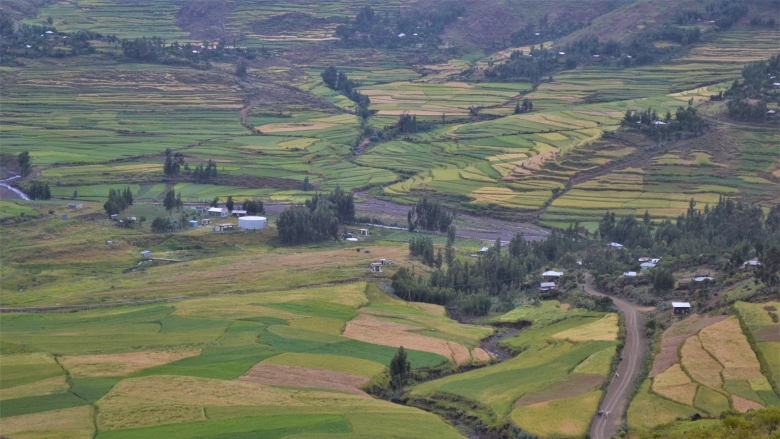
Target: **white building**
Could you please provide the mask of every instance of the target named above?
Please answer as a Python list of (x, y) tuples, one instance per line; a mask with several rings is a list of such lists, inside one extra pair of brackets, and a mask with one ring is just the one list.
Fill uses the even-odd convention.
[(555, 289), (555, 283), (553, 282), (542, 282), (540, 285), (539, 291), (542, 292), (553, 290)]
[(610, 246), (615, 249), (622, 249), (624, 246), (621, 244), (615, 242), (611, 242), (613, 243), (610, 243)]
[(243, 217), (239, 217), (238, 222), (238, 227), (244, 229), (254, 230), (259, 229), (265, 229), (267, 225), (267, 218), (259, 216), (245, 216)]
[(226, 217), (228, 216), (228, 212), (226, 208), (224, 207), (212, 207), (208, 209), (208, 215), (211, 217)]
[(672, 302), (673, 313), (676, 314), (688, 314), (690, 311), (691, 306), (689, 302)]
[(640, 263), (640, 267), (644, 269), (653, 268), (657, 265), (651, 262), (646, 262), (641, 264)]
[(558, 278), (562, 276), (563, 274), (563, 272), (551, 271), (547, 271), (543, 273), (542, 272), (542, 277), (547, 278)]
[(145, 258), (149, 258), (151, 253), (150, 252), (149, 250), (144, 250), (140, 252), (141, 256)]

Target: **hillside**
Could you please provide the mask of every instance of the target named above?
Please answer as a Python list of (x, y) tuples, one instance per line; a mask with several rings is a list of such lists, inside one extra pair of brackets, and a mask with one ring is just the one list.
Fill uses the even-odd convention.
[(780, 372), (777, 306), (780, 283), (780, 41), (780, 0), (579, 0), (517, 1), (413, 0), (273, 0), (11, 0), (0, 3), (0, 225), (0, 431), (4, 438), (249, 438), (377, 437), (506, 439), (724, 436), (730, 427), (763, 435), (780, 405)]

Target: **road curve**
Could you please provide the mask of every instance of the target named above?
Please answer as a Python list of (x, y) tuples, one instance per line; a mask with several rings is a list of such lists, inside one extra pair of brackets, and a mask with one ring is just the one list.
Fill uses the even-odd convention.
[[(608, 387), (599, 409), (605, 412), (610, 412), (608, 417), (595, 416), (591, 425), (590, 434), (593, 439), (608, 439), (616, 435), (620, 429), (622, 417), (628, 407), (628, 400), (631, 394), (636, 377), (642, 367), (646, 350), (646, 341), (644, 323), (645, 317), (634, 305), (623, 299), (612, 297), (616, 306), (625, 315), (626, 335), (625, 344), (621, 355), (622, 359), (617, 370), (618, 376), (613, 377), (612, 381)], [(586, 275), (585, 291), (590, 294), (600, 296), (607, 296), (597, 291), (590, 275)]]

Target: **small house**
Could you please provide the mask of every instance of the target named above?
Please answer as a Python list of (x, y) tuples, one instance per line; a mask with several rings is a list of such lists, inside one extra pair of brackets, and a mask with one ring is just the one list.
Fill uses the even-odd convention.
[(367, 229), (360, 229), (360, 236), (370, 236), (370, 231)]
[(767, 112), (767, 116), (769, 117), (773, 117), (776, 113), (776, 111), (774, 110), (768, 110)]
[(198, 227), (198, 221), (196, 220), (189, 220), (189, 226), (192, 227)]
[(106, 243), (107, 245), (111, 245), (114, 243), (110, 240), (107, 240)]
[(235, 209), (230, 213), (235, 217), (240, 217), (248, 215), (246, 210)]
[(210, 219), (206, 218), (201, 220), (201, 224), (202, 226), (206, 226), (210, 225)]
[(653, 264), (658, 264), (660, 260), (659, 258), (654, 258), (649, 261)]
[(399, 33), (398, 36), (400, 38), (402, 38), (406, 36), (406, 34), (404, 33)]
[(368, 271), (371, 273), (382, 273), (382, 269), (381, 268), (382, 264), (378, 262), (372, 262), (374, 263), (370, 263)]
[(627, 278), (633, 278), (637, 277), (637, 272), (633, 271), (623, 272), (623, 276)]
[(68, 219), (68, 215), (66, 214), (64, 214), (61, 216), (62, 220), (66, 220)]
[(142, 257), (147, 259), (150, 258), (151, 253), (150, 252), (149, 250), (144, 250), (140, 252), (140, 253)]
[(542, 277), (548, 280), (560, 278), (563, 274), (563, 272), (551, 271), (544, 271), (546, 272), (542, 273)]
[(380, 259), (380, 263), (381, 265), (385, 265), (387, 262), (387, 260), (383, 258), (384, 259)]
[(83, 208), (83, 204), (81, 203), (68, 203), (67, 206), (68, 209), (81, 209)]
[(233, 231), (235, 227), (231, 224), (217, 224), (213, 229), (214, 232), (220, 232)]
[(690, 309), (691, 307), (689, 302), (672, 302), (673, 313), (676, 315), (686, 315), (690, 313)]
[(226, 217), (228, 216), (228, 212), (226, 208), (224, 207), (212, 207), (208, 209), (208, 213), (210, 217)]
[(558, 55), (561, 56), (565, 56), (565, 52), (558, 52)]
[(479, 253), (486, 253), (489, 249), (489, 247), (486, 246), (482, 247), (479, 251)]
[(748, 269), (754, 270), (761, 266), (762, 265), (758, 260), (754, 258), (754, 259), (747, 261), (744, 262), (742, 268), (743, 270)]
[(539, 288), (539, 292), (543, 292), (550, 291), (555, 289), (555, 282), (542, 282)]
[(111, 214), (110, 217), (111, 220), (118, 220), (118, 214)]
[(692, 279), (692, 281), (697, 283), (706, 282), (713, 282), (716, 280), (712, 277), (708, 276), (697, 276)]
[(613, 243), (610, 243), (610, 247), (617, 250), (622, 249), (623, 249), (624, 246), (621, 244), (615, 242), (611, 242)]
[(653, 124), (656, 125), (666, 125), (666, 122), (662, 121), (654, 121)]
[(642, 258), (638, 258), (638, 262), (642, 263), (645, 262), (649, 262), (650, 260), (650, 258), (646, 257), (640, 257)]
[(647, 269), (656, 267), (656, 264), (655, 264), (651, 262), (645, 262), (639, 265), (643, 269)]

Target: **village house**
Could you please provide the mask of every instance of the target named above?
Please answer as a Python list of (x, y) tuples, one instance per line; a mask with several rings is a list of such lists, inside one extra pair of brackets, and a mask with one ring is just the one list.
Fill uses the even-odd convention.
[(672, 302), (673, 313), (676, 315), (686, 315), (690, 313), (690, 310), (691, 306), (689, 302)]
[(228, 210), (224, 207), (212, 207), (208, 209), (208, 215), (211, 217), (227, 217), (228, 215)]
[(546, 272), (542, 273), (542, 277), (546, 280), (552, 280), (560, 278), (563, 274), (563, 272), (551, 271), (544, 271)]
[(382, 273), (382, 263), (378, 262), (371, 262), (369, 266), (368, 272), (371, 273), (377, 274), (378, 273)]
[(539, 292), (544, 292), (554, 290), (556, 286), (554, 282), (540, 282)]

